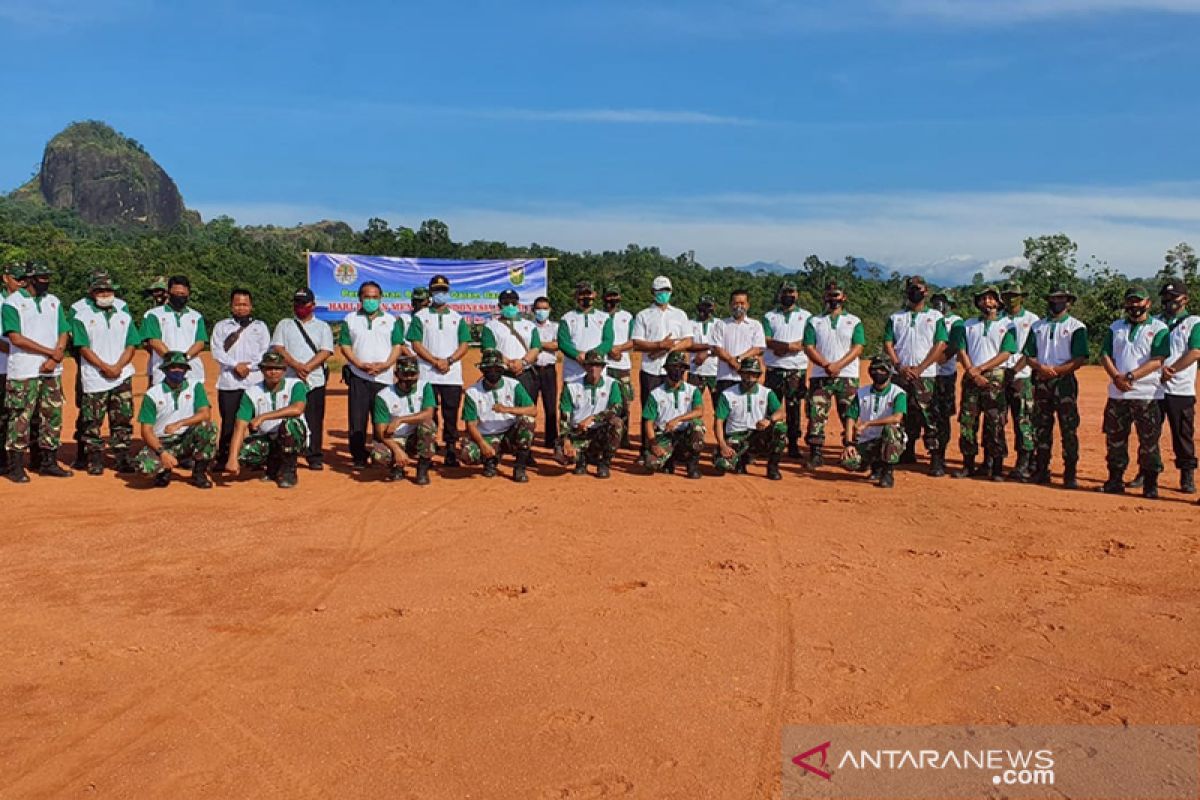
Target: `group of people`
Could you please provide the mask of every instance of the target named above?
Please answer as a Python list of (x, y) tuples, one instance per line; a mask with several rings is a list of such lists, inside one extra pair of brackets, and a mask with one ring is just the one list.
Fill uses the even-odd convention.
[[(767, 478), (779, 481), (785, 456), (821, 468), (830, 412), (843, 422), (841, 466), (869, 473), (880, 488), (894, 486), (896, 464), (917, 462), (916, 443), (923, 441), (932, 477), (944, 476), (952, 419), (957, 413), (963, 466), (952, 475), (1049, 484), (1055, 424), (1061, 441), (1064, 487), (1078, 487), (1078, 370), (1089, 358), (1088, 328), (1069, 313), (1076, 296), (1063, 286), (1048, 292), (1043, 318), (1025, 308), (1026, 293), (1015, 283), (973, 290), (974, 317), (958, 318), (950, 292), (931, 290), (919, 275), (906, 279), (904, 307), (887, 318), (881, 352), (869, 359), (867, 385), (860, 385), (860, 363), (867, 343), (861, 319), (846, 310), (847, 295), (836, 283), (826, 286), (820, 314), (799, 307), (797, 285), (785, 280), (762, 320), (752, 318), (749, 291), (732, 292), (726, 317), (717, 318), (715, 298), (701, 296), (693, 319), (672, 303), (673, 286), (665, 275), (652, 280), (653, 304), (634, 315), (621, 308), (621, 288), (607, 285), (600, 297), (586, 280), (574, 286), (575, 307), (554, 321), (547, 297), (537, 298), (527, 318), (513, 289), (499, 293), (497, 314), (481, 328), (480, 380), (466, 387), (461, 366), (473, 337), (466, 320), (451, 307), (450, 280), (439, 274), (411, 293), (411, 311), (395, 316), (383, 308), (383, 289), (371, 280), (358, 287), (359, 306), (334, 329), (316, 316), (313, 292), (303, 287), (293, 295), (293, 313), (271, 329), (255, 316), (251, 290), (232, 290), (229, 315), (211, 328), (190, 304), (191, 282), (183, 275), (147, 287), (154, 304), (138, 323), (107, 273), (93, 273), (88, 295), (66, 308), (50, 291), (50, 270), (41, 263), (5, 265), (0, 366), (2, 469), (12, 482), (27, 483), (26, 462), (42, 476), (72, 475), (57, 459), (63, 410), (62, 362), (69, 351), (78, 358), (75, 468), (97, 476), (105, 471), (104, 421), (114, 468), (121, 473), (143, 472), (165, 487), (177, 470), (190, 469), (193, 486), (212, 487), (210, 474), (255, 469), (284, 489), (297, 485), (298, 461), (321, 471), (328, 360), (340, 355), (348, 396), (349, 449), (355, 470), (380, 465), (383, 481), (405, 480), (411, 466), (416, 485), (428, 485), (441, 436), (444, 467), (479, 465), (488, 478), (497, 474), (502, 453), (514, 455), (513, 480), (527, 482), (539, 401), (543, 410), (545, 446), (574, 473), (608, 477), (615, 453), (630, 446), (632, 408), (639, 401), (641, 469), (699, 477), (708, 431), (702, 407), (705, 391), (712, 401), (713, 465), (718, 473), (744, 473), (755, 458), (765, 458)], [(1168, 423), (1182, 491), (1195, 493), (1193, 428), (1200, 317), (1188, 314), (1185, 285), (1169, 280), (1160, 289), (1162, 316), (1153, 317), (1148, 292), (1132, 287), (1124, 297), (1124, 315), (1106, 330), (1100, 361), (1111, 379), (1104, 416), (1108, 472), (1103, 492), (1123, 493), (1131, 432), (1138, 440), (1136, 480), (1145, 497), (1158, 497), (1161, 429)], [(149, 386), (135, 418), (131, 363), (138, 348), (149, 350)], [(207, 346), (218, 369), (215, 421), (200, 354)], [(1017, 459), (1006, 474), (1010, 418)], [(640, 352), (636, 398), (630, 352)], [(131, 453), (135, 421), (145, 446)]]

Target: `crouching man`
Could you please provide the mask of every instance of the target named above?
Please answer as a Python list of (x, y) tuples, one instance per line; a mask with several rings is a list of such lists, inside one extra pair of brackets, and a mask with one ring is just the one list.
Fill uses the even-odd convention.
[(463, 419), (469, 436), (458, 441), (458, 457), (463, 465), (483, 464), (483, 477), (496, 477), (501, 452), (506, 450), (515, 454), (514, 482), (528, 482), (526, 469), (534, 436), (536, 407), (523, 386), (514, 379), (504, 375), (505, 363), (502, 355), (496, 349), (482, 352), (480, 366), (483, 377), (468, 388), (465, 394)]
[(397, 383), (382, 390), (375, 398), (372, 417), (377, 444), (372, 448), (371, 461), (388, 466), (389, 470), (384, 480), (388, 482), (401, 481), (406, 477), (405, 469), (414, 458), (417, 462), (415, 484), (424, 486), (430, 484), (429, 469), (437, 449), (436, 438), (437, 428), (434, 418), (437, 402), (432, 385), (419, 379), (419, 363), (416, 358), (406, 357), (399, 360), (395, 367)]
[(609, 478), (611, 460), (626, 434), (623, 417), (626, 413), (625, 395), (621, 383), (605, 373), (607, 358), (596, 349), (585, 353), (583, 364), (585, 372), (583, 381), (565, 384), (560, 404), (561, 452), (557, 455), (561, 464), (574, 464), (574, 475), (586, 474), (588, 461), (596, 465), (596, 478)]
[(269, 350), (261, 358), (258, 367), (262, 374), (262, 381), (245, 389), (236, 416), (236, 423), (226, 467), (227, 472), (236, 477), (241, 466), (267, 469), (262, 480), (274, 480), (279, 488), (291, 488), (297, 485), (296, 469), (298, 456), (307, 451), (309, 432), (304, 415), (308, 388), (303, 380), (285, 377), (287, 362), (281, 353)]
[(892, 382), (893, 364), (887, 356), (876, 356), (870, 361), (868, 374), (872, 385), (858, 389), (847, 411), (846, 445), (841, 464), (850, 471), (871, 470), (871, 479), (877, 481), (880, 488), (892, 488), (894, 484), (893, 468), (905, 450), (906, 438), (904, 419), (907, 409), (907, 393)]
[(155, 476), (154, 486), (166, 488), (181, 460), (193, 461), (192, 485), (206, 490), (213, 486), (206, 473), (216, 451), (217, 431), (211, 420), (211, 405), (202, 383), (192, 383), (187, 380), (190, 364), (186, 354), (177, 350), (165, 353), (160, 366), (164, 379), (149, 388), (144, 396), (138, 417), (145, 446), (136, 456), (136, 465), (142, 473)]
[(703, 405), (703, 389), (684, 380), (688, 367), (688, 358), (683, 351), (672, 351), (666, 358), (664, 366), (667, 381), (652, 391), (642, 406), (643, 428), (643, 440), (650, 443), (644, 461), (645, 466), (652, 472), (672, 473), (679, 462), (685, 465), (688, 479), (700, 479), (699, 460), (705, 445), (705, 428), (702, 421)]

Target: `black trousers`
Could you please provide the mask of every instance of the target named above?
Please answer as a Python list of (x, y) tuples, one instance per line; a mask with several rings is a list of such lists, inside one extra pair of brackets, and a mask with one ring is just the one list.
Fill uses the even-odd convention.
[(368, 457), (367, 440), (367, 432), (373, 405), (376, 395), (385, 388), (385, 384), (362, 378), (351, 372), (348, 376), (348, 418), (349, 446), (352, 459), (356, 463), (365, 463)]
[(76, 371), (74, 385), (74, 400), (77, 413), (74, 429), (74, 439), (77, 449), (77, 459), (83, 452), (83, 425), (82, 404), (84, 395), (82, 377), (82, 357), (76, 354)]
[(1163, 417), (1170, 428), (1172, 447), (1176, 467), (1181, 470), (1197, 468), (1194, 440), (1194, 417), (1196, 397), (1166, 394), (1159, 402)]
[(235, 426), (237, 413), (245, 390), (238, 389), (236, 390), (218, 390), (218, 409), (220, 417), (220, 428), (217, 453), (217, 464), (223, 466), (228, 459), (231, 442)]
[(545, 447), (552, 449), (556, 446), (558, 439), (558, 389), (556, 365), (550, 365), (538, 366), (526, 371), (526, 375), (533, 373), (536, 377), (530, 395), (536, 405), (540, 398), (545, 420)]
[[(665, 375), (651, 375), (643, 371), (639, 370), (638, 376), (640, 408), (644, 408), (652, 392), (666, 381)], [(648, 451), (651, 442), (645, 440), (643, 435), (640, 450), (643, 454)]]
[(305, 459), (310, 463), (323, 462), (323, 432), (326, 397), (326, 386), (315, 388), (309, 388), (305, 410), (305, 417), (310, 433), (309, 448)]
[(453, 447), (458, 438), (458, 425), (460, 409), (463, 395), (463, 386), (451, 385), (431, 384), (437, 398), (443, 439), (448, 447)]

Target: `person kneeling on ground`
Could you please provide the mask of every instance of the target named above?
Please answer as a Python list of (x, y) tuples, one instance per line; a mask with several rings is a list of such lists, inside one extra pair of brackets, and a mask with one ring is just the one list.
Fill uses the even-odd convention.
[(846, 445), (842, 458), (842, 466), (851, 471), (871, 470), (871, 480), (877, 480), (879, 488), (892, 488), (894, 484), (893, 469), (904, 451), (907, 437), (904, 428), (904, 418), (907, 411), (907, 393), (893, 382), (893, 363), (887, 356), (879, 355), (870, 360), (868, 372), (872, 385), (858, 389), (847, 411)]
[(419, 380), (419, 362), (414, 358), (400, 358), (395, 367), (397, 383), (382, 390), (375, 398), (372, 417), (377, 441), (372, 450), (371, 461), (390, 467), (384, 480), (389, 482), (404, 480), (405, 470), (411, 459), (417, 459), (416, 485), (429, 485), (429, 468), (437, 449), (436, 436), (437, 430), (434, 414), (437, 404), (432, 384)]
[(280, 488), (291, 488), (297, 485), (297, 457), (307, 450), (309, 433), (304, 415), (308, 386), (298, 378), (284, 378), (287, 364), (282, 354), (269, 350), (261, 358), (258, 367), (263, 377), (262, 381), (246, 389), (239, 405), (226, 471), (235, 477), (242, 465), (254, 468), (266, 467), (263, 480), (274, 480)]
[(784, 407), (776, 394), (759, 383), (763, 368), (756, 356), (740, 359), (738, 372), (740, 379), (738, 383), (725, 389), (720, 395), (715, 412), (717, 447), (714, 463), (719, 473), (732, 472), (744, 473), (754, 454), (764, 454), (768, 456), (767, 478), (780, 481), (779, 463), (786, 446), (787, 432)]
[(702, 421), (703, 393), (701, 388), (683, 380), (688, 368), (688, 358), (683, 351), (674, 351), (667, 356), (664, 366), (667, 381), (653, 390), (643, 405), (643, 439), (650, 443), (644, 463), (651, 472), (673, 473), (676, 463), (686, 464), (688, 479), (700, 479), (699, 460), (705, 444), (705, 428)]
[(611, 459), (625, 437), (625, 396), (621, 385), (617, 379), (605, 374), (606, 357), (597, 350), (586, 352), (583, 364), (585, 373), (582, 381), (565, 385), (560, 403), (560, 428), (563, 432), (557, 457), (561, 464), (574, 464), (574, 475), (585, 475), (588, 462), (595, 463), (597, 478), (609, 478)]
[(205, 489), (211, 488), (212, 484), (206, 473), (216, 449), (217, 431), (211, 420), (211, 406), (203, 384), (187, 381), (190, 366), (187, 354), (177, 351), (164, 353), (160, 368), (164, 377), (162, 382), (152, 385), (144, 395), (138, 419), (145, 446), (136, 456), (136, 465), (141, 472), (155, 476), (154, 486), (164, 487), (169, 484), (174, 470), (184, 459), (193, 461), (192, 485)]
[(485, 350), (481, 356), (480, 367), (483, 377), (469, 387), (465, 394), (463, 419), (469, 436), (458, 441), (458, 459), (465, 465), (483, 464), (483, 475), (490, 478), (496, 476), (501, 451), (506, 450), (515, 454), (516, 460), (513, 475), (514, 482), (527, 482), (526, 468), (528, 464), (534, 434), (536, 407), (526, 391), (516, 380), (504, 375), (505, 360), (497, 350)]

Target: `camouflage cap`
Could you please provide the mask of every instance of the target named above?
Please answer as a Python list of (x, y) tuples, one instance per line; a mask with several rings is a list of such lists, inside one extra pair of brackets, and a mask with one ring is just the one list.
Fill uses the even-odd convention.
[(1126, 291), (1123, 298), (1127, 301), (1132, 299), (1133, 300), (1146, 301), (1150, 299), (1150, 295), (1145, 288), (1138, 286), (1131, 286)]
[(411, 300), (428, 300), (430, 295), (428, 288), (424, 287), (415, 287), (411, 293)]
[(667, 355), (664, 363), (664, 367), (680, 366), (689, 367), (689, 361), (687, 355), (682, 351), (672, 351)]
[(1159, 291), (1159, 296), (1172, 296), (1176, 297), (1185, 295), (1188, 293), (1186, 285), (1182, 281), (1174, 280), (1170, 280), (1162, 284)]
[(48, 276), (52, 274), (51, 268), (46, 262), (38, 261), (34, 261), (26, 263), (26, 276)]
[(1026, 294), (1021, 284), (1015, 281), (1009, 281), (1004, 283), (1001, 294), (1007, 296), (1025, 296)]
[(26, 279), (29, 275), (29, 263), (24, 261), (15, 261), (5, 266), (5, 272), (14, 278), (20, 280)]
[(716, 304), (713, 295), (705, 294), (700, 296), (697, 303), (698, 306), (707, 305), (715, 307)]
[(479, 365), (481, 369), (492, 367), (498, 367), (503, 368), (505, 364), (502, 354), (498, 350), (492, 349), (488, 349), (482, 351)]
[(282, 354), (273, 350), (268, 350), (261, 358), (257, 368), (261, 369), (285, 369), (287, 366), (286, 360)]
[(190, 364), (186, 354), (180, 351), (169, 351), (163, 357), (163, 359), (159, 366), (160, 370), (164, 371), (169, 368), (181, 368), (190, 369)]
[(585, 353), (584, 360), (584, 366), (604, 366), (606, 362), (604, 355), (597, 350), (590, 350)]
[(588, 293), (594, 293), (594, 289), (592, 283), (586, 280), (581, 280), (576, 283), (574, 290), (575, 294)]
[(976, 302), (985, 295), (990, 294), (995, 295), (999, 299), (1001, 295), (1000, 290), (994, 285), (989, 284), (977, 290), (973, 294), (973, 298)]
[(604, 296), (615, 295), (620, 296), (622, 293), (620, 287), (616, 284), (608, 284), (604, 290)]
[(167, 280), (165, 276), (154, 276), (145, 289), (147, 291), (167, 291)]
[(885, 354), (881, 353), (873, 356), (870, 360), (869, 365), (869, 369), (883, 368), (888, 370), (890, 372), (894, 370), (894, 364), (891, 358)]
[(940, 297), (944, 299), (948, 304), (953, 305), (957, 302), (951, 290), (945, 289), (939, 289), (932, 293), (931, 299), (935, 300)]
[(419, 375), (420, 370), (418, 360), (414, 357), (403, 357), (397, 360), (395, 367), (396, 372), (401, 375)]
[(798, 291), (797, 284), (791, 280), (786, 280), (781, 283), (778, 291), (781, 293), (787, 291), (795, 292)]
[(116, 291), (116, 286), (108, 273), (103, 271), (97, 271), (92, 273), (89, 285), (89, 291)]
[(762, 365), (758, 358), (754, 357), (740, 358), (738, 370), (739, 373), (747, 373), (762, 374)]
[(1050, 299), (1058, 297), (1065, 297), (1074, 302), (1078, 297), (1063, 284), (1058, 284), (1050, 289), (1045, 298)]

